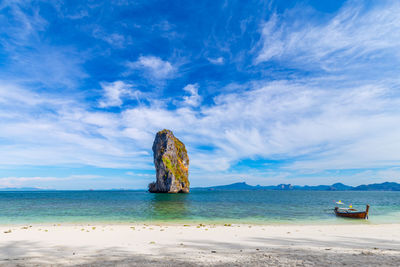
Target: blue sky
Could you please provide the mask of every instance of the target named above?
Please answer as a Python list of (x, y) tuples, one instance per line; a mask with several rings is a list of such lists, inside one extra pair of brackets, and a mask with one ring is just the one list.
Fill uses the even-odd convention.
[(245, 181), (251, 184), (330, 184), (338, 181), (351, 185), (388, 181), (400, 182), (400, 75), (400, 1), (160, 1), (34, 1), (2, 0), (0, 4), (0, 151), (0, 187), (33, 187), (63, 189), (145, 188), (155, 177), (151, 147), (156, 132), (164, 128), (171, 129), (187, 146), (190, 159), (190, 178), (192, 186), (203, 186)]

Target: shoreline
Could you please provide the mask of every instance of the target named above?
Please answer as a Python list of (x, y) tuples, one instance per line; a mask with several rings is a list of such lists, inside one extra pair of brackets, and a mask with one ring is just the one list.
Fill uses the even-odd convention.
[(87, 224), (29, 224), (33, 227), (19, 225), (9, 226), (0, 225), (0, 265), (12, 266), (17, 265), (50, 265), (127, 266), (201, 266), (205, 265), (262, 266), (308, 266), (357, 265), (371, 266), (375, 265), (390, 266), (397, 266), (400, 259), (400, 224), (314, 225), (259, 225), (247, 224), (215, 225), (205, 224), (200, 225), (192, 224), (188, 226), (165, 224), (108, 224), (91, 223)]
[(181, 223), (169, 223), (161, 222), (163, 223), (151, 222), (138, 222), (128, 223), (124, 222), (118, 223), (111, 222), (107, 223), (103, 222), (88, 222), (84, 223), (36, 223), (14, 224), (0, 224), (0, 236), (5, 228), (12, 228), (15, 230), (21, 229), (25, 230), (26, 227), (34, 229), (45, 228), (53, 229), (58, 228), (97, 227), (118, 227), (124, 228), (139, 227), (162, 227), (180, 228), (189, 229), (194, 228), (198, 229), (207, 228), (238, 228), (242, 227), (257, 228), (333, 228), (340, 227), (338, 228), (367, 227), (397, 227), (400, 232), (400, 222), (396, 223), (382, 223), (376, 224), (364, 222), (357, 223), (357, 222), (352, 223), (328, 224), (305, 224), (301, 223), (295, 224), (266, 224), (244, 223), (232, 223), (228, 222), (224, 223), (195, 223), (191, 222)]
[(335, 219), (325, 220), (305, 220), (287, 221), (289, 220), (281, 221), (239, 221), (230, 219), (222, 220), (180, 220), (173, 221), (175, 220), (159, 220), (161, 221), (154, 220), (132, 221), (80, 221), (57, 221), (35, 222), (16, 222), (4, 223), (0, 222), (0, 227), (7, 226), (44, 225), (50, 226), (57, 225), (88, 225), (86, 224), (95, 225), (140, 225), (144, 224), (151, 225), (168, 225), (172, 226), (193, 225), (203, 224), (212, 225), (223, 226), (224, 224), (239, 225), (269, 226), (275, 226), (279, 225), (286, 226), (320, 226), (351, 225), (385, 225), (400, 224), (400, 220), (384, 221), (382, 219), (378, 220), (374, 219), (365, 219), (367, 220), (360, 219), (338, 218), (333, 215)]
[(102, 226), (113, 225), (122, 226), (141, 225), (164, 226), (196, 226), (200, 225), (219, 226), (224, 226), (228, 224), (232, 226), (244, 225), (259, 226), (294, 226), (292, 227), (301, 226), (358, 226), (369, 225), (373, 226), (378, 225), (396, 225), (400, 223), (391, 222), (383, 223), (375, 223), (366, 221), (342, 222), (338, 223), (334, 222), (324, 223), (318, 222), (312, 223), (308, 222), (288, 223), (283, 222), (265, 223), (239, 223), (230, 221), (218, 222), (197, 221), (195, 222), (190, 221), (182, 222), (157, 222), (153, 221), (133, 222), (92, 222), (50, 222), (18, 223), (0, 223), (0, 228), (7, 227), (37, 226), (45, 226), (49, 227), (56, 226), (78, 226), (93, 225)]

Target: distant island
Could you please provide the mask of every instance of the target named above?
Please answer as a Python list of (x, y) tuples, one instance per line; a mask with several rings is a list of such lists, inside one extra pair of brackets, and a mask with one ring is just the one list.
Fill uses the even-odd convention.
[[(327, 185), (307, 186), (309, 185), (301, 186), (288, 184), (284, 184), (265, 186), (258, 185), (254, 186), (250, 185), (245, 182), (232, 183), (234, 184), (216, 186), (204, 187), (197, 187), (191, 188), (191, 191), (210, 191), (214, 190), (219, 191), (238, 191), (245, 190), (249, 191), (253, 190), (276, 191), (400, 191), (400, 184), (395, 182), (389, 182), (370, 184), (365, 185), (353, 186), (346, 185), (342, 183), (336, 183), (331, 185)], [(45, 189), (30, 187), (23, 188), (0, 188), (0, 191), (142, 191), (146, 189), (126, 189), (122, 188), (116, 189), (99, 189), (68, 190)]]
[(400, 191), (400, 184), (393, 182), (386, 182), (378, 184), (373, 184), (354, 186), (356, 187), (346, 185), (342, 183), (336, 183), (331, 185), (327, 185), (307, 186), (309, 185), (302, 186), (287, 184), (283, 184), (267, 186), (263, 186), (257, 185), (255, 186), (249, 185), (245, 182), (240, 182), (227, 185), (216, 186), (208, 187), (202, 187), (192, 188), (192, 191), (211, 190), (218, 190), (222, 191), (233, 190), (263, 190), (286, 191)]
[(18, 188), (14, 187), (11, 187), (7, 188), (0, 188), (0, 191), (43, 191), (46, 189), (42, 189), (33, 187), (20, 187)]

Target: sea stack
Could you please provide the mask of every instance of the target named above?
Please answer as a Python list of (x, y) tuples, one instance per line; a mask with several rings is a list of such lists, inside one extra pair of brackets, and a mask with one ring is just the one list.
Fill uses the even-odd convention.
[(154, 154), (154, 162), (156, 170), (156, 182), (150, 183), (149, 186), (149, 192), (154, 193), (189, 193), (189, 188), (190, 184), (188, 178), (189, 158), (184, 144), (179, 139), (175, 137), (172, 131), (164, 129), (156, 134), (152, 149)]

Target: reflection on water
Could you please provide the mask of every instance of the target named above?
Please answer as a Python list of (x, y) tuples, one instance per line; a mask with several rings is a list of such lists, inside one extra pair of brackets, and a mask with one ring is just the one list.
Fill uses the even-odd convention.
[(189, 213), (188, 204), (189, 200), (187, 194), (151, 194), (151, 198), (149, 204), (150, 218), (157, 220), (163, 220), (167, 221), (176, 220), (181, 220), (187, 217)]

